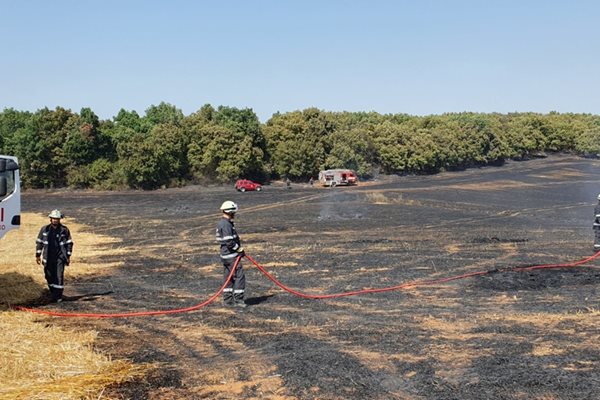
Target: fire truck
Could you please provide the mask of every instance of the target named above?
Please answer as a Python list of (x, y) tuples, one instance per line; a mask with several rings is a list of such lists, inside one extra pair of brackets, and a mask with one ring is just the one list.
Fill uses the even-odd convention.
[(19, 228), (20, 224), (20, 182), (18, 161), (16, 157), (10, 156), (0, 155), (0, 239), (10, 230)]
[(329, 170), (320, 171), (318, 179), (322, 186), (334, 187), (340, 185), (350, 186), (358, 184), (358, 179), (355, 171), (346, 169), (333, 169)]

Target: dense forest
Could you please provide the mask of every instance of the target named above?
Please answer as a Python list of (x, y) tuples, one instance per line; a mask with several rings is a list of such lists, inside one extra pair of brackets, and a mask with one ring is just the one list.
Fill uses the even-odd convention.
[(53, 110), (46, 108), (33, 112), (4, 109), (0, 116), (0, 154), (17, 155), (20, 160), (23, 186), (29, 188), (56, 188), (60, 187), (110, 189), (134, 188), (149, 189), (184, 185), (190, 183), (230, 182), (242, 176), (263, 182), (285, 176), (293, 180), (306, 180), (326, 168), (349, 168), (366, 178), (378, 173), (395, 174), (419, 174), (491, 164), (500, 164), (506, 160), (532, 157), (551, 152), (568, 152), (587, 157), (600, 157), (600, 116), (587, 114), (535, 113), (488, 114), (478, 113), (454, 113), (426, 116), (369, 112), (329, 112), (311, 108), (300, 111), (275, 114), (263, 125), (252, 110), (221, 106), (217, 108), (207, 104), (188, 116), (170, 103), (149, 106), (144, 115), (122, 109), (112, 120), (102, 120), (88, 107), (78, 113), (59, 107)]

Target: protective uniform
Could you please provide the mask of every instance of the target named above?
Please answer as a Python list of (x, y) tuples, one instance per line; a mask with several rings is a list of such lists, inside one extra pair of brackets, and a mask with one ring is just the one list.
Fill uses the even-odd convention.
[[(64, 288), (64, 269), (69, 263), (73, 248), (73, 243), (69, 229), (60, 223), (56, 226), (49, 224), (41, 228), (36, 241), (36, 258), (41, 257), (41, 262), (44, 267), (45, 276), (53, 301), (61, 301)], [(54, 210), (48, 217), (60, 219), (62, 216), (58, 210)]]
[(598, 195), (598, 203), (595, 207), (594, 214), (594, 220), (593, 227), (595, 235), (594, 250), (596, 252), (600, 251), (600, 195)]
[[(224, 268), (224, 279), (227, 279), (238, 256), (243, 255), (243, 249), (232, 219), (224, 216), (217, 222), (216, 233), (216, 239), (220, 245), (220, 255)], [(239, 262), (233, 275), (223, 292), (223, 299), (225, 304), (245, 307), (244, 299), (245, 285), (245, 276), (241, 262)], [(238, 209), (236, 204), (230, 201), (223, 203), (221, 209), (225, 214), (233, 215)]]

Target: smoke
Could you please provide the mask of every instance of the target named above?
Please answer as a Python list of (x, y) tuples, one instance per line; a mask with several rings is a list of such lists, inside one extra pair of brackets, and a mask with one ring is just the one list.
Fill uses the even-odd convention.
[(328, 196), (323, 197), (319, 202), (320, 211), (318, 218), (319, 221), (336, 220), (360, 219), (365, 217), (365, 211), (364, 202), (361, 206), (359, 199), (361, 195), (357, 193), (342, 192), (346, 190), (351, 191), (351, 188), (346, 188), (342, 189), (338, 188), (331, 188), (332, 193)]

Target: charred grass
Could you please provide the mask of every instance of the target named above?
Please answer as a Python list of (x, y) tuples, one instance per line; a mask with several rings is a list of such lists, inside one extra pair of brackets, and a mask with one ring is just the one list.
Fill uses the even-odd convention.
[[(239, 311), (214, 303), (199, 311), (160, 317), (103, 320), (55, 319), (51, 322), (66, 329), (93, 329), (100, 332), (96, 344), (103, 352), (139, 363), (157, 363), (159, 367), (136, 381), (111, 388), (105, 394), (114, 397), (156, 399), (595, 399), (600, 388), (599, 295), (600, 273), (598, 260), (584, 267), (524, 272), (496, 272), (480, 277), (377, 294), (367, 294), (330, 300), (306, 300), (280, 290), (245, 260), (248, 309)], [(123, 253), (96, 257), (98, 264), (123, 263), (106, 273), (77, 278), (66, 286), (71, 295), (112, 291), (100, 301), (66, 303), (67, 310), (91, 312), (132, 311), (186, 307), (203, 301), (216, 291), (222, 280), (213, 231), (219, 204), (228, 198), (241, 204), (236, 224), (248, 253), (280, 280), (299, 292), (318, 294), (345, 292), (503, 268), (578, 260), (591, 254), (593, 202), (599, 189), (599, 161), (557, 156), (548, 158), (426, 177), (389, 177), (353, 188), (323, 189), (297, 185), (291, 190), (266, 186), (261, 193), (238, 193), (227, 187), (193, 187), (152, 192), (110, 192), (27, 193), (24, 206), (36, 212), (59, 206), (96, 234), (119, 238)]]

